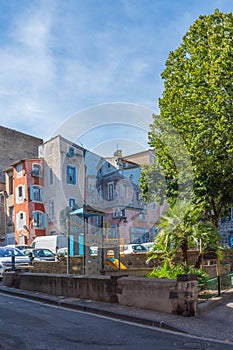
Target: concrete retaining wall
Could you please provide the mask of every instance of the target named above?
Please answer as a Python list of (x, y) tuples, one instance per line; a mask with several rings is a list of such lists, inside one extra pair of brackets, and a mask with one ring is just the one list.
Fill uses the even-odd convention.
[(114, 302), (123, 305), (169, 313), (190, 316), (196, 315), (197, 311), (197, 301), (198, 289), (196, 275), (178, 275), (177, 280), (155, 279), (151, 279), (136, 277), (112, 276), (101, 276), (65, 275), (38, 273), (15, 273), (11, 272), (4, 275), (4, 285), (21, 289), (46, 293), (52, 295), (71, 297), (107, 302)]

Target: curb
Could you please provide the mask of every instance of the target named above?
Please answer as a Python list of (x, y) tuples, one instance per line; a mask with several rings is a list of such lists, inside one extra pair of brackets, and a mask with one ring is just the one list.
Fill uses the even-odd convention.
[(232, 298), (233, 298), (233, 289), (232, 289), (222, 292), (220, 296), (212, 297), (211, 299), (198, 303), (198, 314), (201, 314), (211, 310), (223, 302)]

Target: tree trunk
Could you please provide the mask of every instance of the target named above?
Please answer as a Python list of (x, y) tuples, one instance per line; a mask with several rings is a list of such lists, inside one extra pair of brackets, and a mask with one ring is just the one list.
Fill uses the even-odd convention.
[(182, 260), (185, 266), (187, 266), (188, 260), (188, 241), (186, 236), (184, 236), (181, 241), (182, 258)]
[(194, 267), (198, 269), (200, 269), (202, 264), (202, 260), (203, 254), (201, 253), (199, 253), (196, 261)]

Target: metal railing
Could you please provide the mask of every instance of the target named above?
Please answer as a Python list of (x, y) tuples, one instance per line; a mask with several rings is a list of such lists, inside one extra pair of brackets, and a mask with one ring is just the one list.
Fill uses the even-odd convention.
[(202, 299), (208, 299), (213, 297), (220, 296), (222, 292), (225, 292), (230, 289), (233, 288), (233, 271), (232, 271), (227, 274), (222, 274), (222, 275), (211, 278), (204, 282), (199, 284), (199, 298)]

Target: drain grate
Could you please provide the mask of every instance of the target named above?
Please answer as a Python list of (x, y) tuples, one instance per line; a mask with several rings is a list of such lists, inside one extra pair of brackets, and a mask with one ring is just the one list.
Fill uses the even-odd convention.
[(207, 342), (175, 342), (175, 346), (178, 348), (183, 349), (198, 349), (200, 350), (208, 348), (211, 345)]

